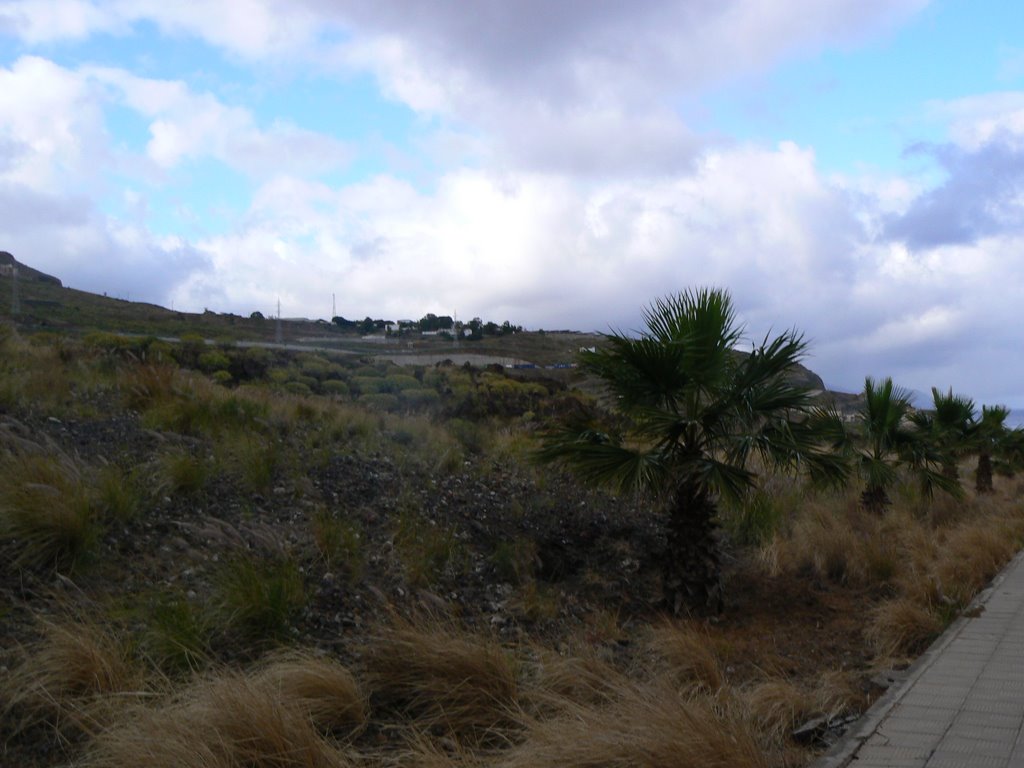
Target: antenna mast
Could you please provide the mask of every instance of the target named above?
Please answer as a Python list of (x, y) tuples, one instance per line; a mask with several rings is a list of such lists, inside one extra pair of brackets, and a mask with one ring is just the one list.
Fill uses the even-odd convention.
[(283, 340), (282, 326), (281, 323), (281, 316), (280, 299), (277, 300), (277, 313), (275, 335), (275, 339), (276, 343), (281, 344)]
[(17, 280), (18, 272), (18, 268), (16, 263), (12, 263), (12, 290), (11, 313), (12, 317), (17, 316), (20, 312), (20, 306)]

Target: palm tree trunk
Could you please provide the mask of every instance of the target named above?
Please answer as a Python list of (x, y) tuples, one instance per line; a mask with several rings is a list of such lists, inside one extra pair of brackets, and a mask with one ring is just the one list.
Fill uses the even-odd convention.
[(869, 486), (861, 493), (861, 503), (865, 509), (878, 515), (882, 515), (891, 503), (890, 499), (884, 488), (880, 486)]
[(978, 493), (993, 493), (992, 469), (991, 456), (987, 453), (981, 453), (978, 457), (978, 462), (975, 475), (976, 482), (975, 486)]
[(665, 602), (676, 615), (686, 611), (702, 614), (722, 612), (723, 607), (723, 591), (720, 559), (714, 520), (716, 506), (705, 491), (684, 486), (676, 491), (669, 514), (665, 560), (663, 564), (663, 589)]

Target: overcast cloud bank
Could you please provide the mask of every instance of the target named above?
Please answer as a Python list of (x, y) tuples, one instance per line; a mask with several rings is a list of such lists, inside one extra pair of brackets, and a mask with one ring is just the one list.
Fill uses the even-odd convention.
[[(1017, 325), (1024, 288), (1024, 92), (1003, 91), (920, 105), (946, 125), (944, 140), (912, 143), (905, 149), (928, 170), (911, 176), (877, 169), (841, 177), (820, 167), (812, 144), (746, 142), (687, 124), (679, 104), (792, 59), (859, 46), (910, 22), (928, 4), (914, 1), (757, 2), (490, 2), (455, 4), (249, 0), (229, 4), (57, 1), (0, 3), (0, 34), (19, 47), (0, 67), (0, 247), (73, 286), (196, 310), (269, 312), (280, 297), (285, 313), (327, 317), (334, 292), (342, 315), (404, 317), (430, 311), (510, 320), (533, 328), (626, 329), (640, 326), (640, 309), (654, 297), (695, 284), (730, 288), (753, 337), (794, 325), (812, 338), (812, 366), (834, 387), (856, 389), (865, 375), (892, 375), (910, 388), (953, 387), (979, 399), (1024, 407)], [(336, 81), (339, 93), (364, 78), (409, 114), (409, 140), (356, 142), (294, 114), (265, 115), (257, 91), (286, 90), (307, 72)], [(255, 72), (254, 85), (229, 86), (212, 73), (168, 76), (141, 59), (114, 62), (92, 54), (55, 55), (95, 40), (130, 41), (147, 24), (168, 44), (199, 43), (234, 68)], [(207, 179), (224, 177), (244, 192), (238, 200), (207, 199)], [(180, 232), (164, 221), (188, 222)]]

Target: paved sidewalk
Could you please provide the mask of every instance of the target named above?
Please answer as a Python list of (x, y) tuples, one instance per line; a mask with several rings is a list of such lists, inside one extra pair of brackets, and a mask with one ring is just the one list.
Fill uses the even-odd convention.
[(841, 742), (813, 765), (820, 768), (1024, 768), (1024, 568), (1024, 552), (1016, 557), (974, 604), (964, 617), (957, 620), (910, 670), (904, 682), (889, 690)]

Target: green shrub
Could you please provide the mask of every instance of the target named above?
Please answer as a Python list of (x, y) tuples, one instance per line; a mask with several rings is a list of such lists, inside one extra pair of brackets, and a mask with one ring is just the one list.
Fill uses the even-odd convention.
[(498, 579), (516, 585), (524, 584), (531, 581), (534, 573), (537, 560), (536, 543), (527, 539), (517, 538), (498, 542), (490, 556), (489, 560)]
[(184, 595), (161, 595), (147, 605), (144, 618), (145, 626), (141, 640), (142, 649), (146, 656), (162, 670), (170, 674), (196, 671), (206, 666), (209, 660), (209, 645), (211, 630), (208, 616), (197, 606), (189, 601)]
[(210, 462), (184, 451), (174, 451), (163, 456), (159, 460), (158, 479), (163, 492), (168, 492), (172, 494), (193, 494), (203, 489), (209, 481), (213, 471)]
[(434, 583), (446, 572), (456, 572), (466, 565), (466, 554), (453, 529), (440, 527), (425, 519), (417, 511), (405, 510), (399, 515), (394, 539), (395, 547), (404, 568), (407, 581), (413, 586), (428, 586)]
[(231, 357), (231, 364), (230, 371), (234, 379), (241, 381), (247, 381), (265, 378), (271, 362), (271, 355), (268, 350), (261, 348), (250, 348), (248, 349), (234, 351)]
[(396, 393), (412, 389), (421, 389), (422, 383), (413, 376), (402, 374), (389, 374), (385, 379), (385, 391)]
[(230, 361), (227, 355), (223, 352), (219, 350), (209, 350), (201, 353), (198, 358), (198, 366), (203, 372), (210, 373), (217, 371), (227, 371), (230, 365)]
[(248, 555), (239, 555), (229, 560), (217, 577), (218, 603), (228, 633), (256, 645), (262, 645), (268, 641), (280, 641), (288, 635), (292, 621), (305, 604), (305, 591), (301, 575), (295, 563), (289, 559), (261, 559)]
[(368, 376), (356, 375), (350, 381), (350, 385), (354, 391), (360, 394), (375, 394), (381, 392), (384, 385), (384, 379), (378, 376)]
[(297, 381), (289, 381), (284, 386), (286, 391), (292, 394), (302, 396), (313, 396), (313, 391), (308, 384)]
[(440, 402), (440, 395), (433, 389), (407, 389), (403, 391), (400, 396), (401, 402), (408, 407), (414, 409), (428, 408), (437, 404)]
[(481, 454), (486, 452), (490, 439), (489, 431), (484, 426), (465, 419), (457, 418), (449, 421), (446, 425), (448, 430), (464, 449), (467, 454)]
[(247, 491), (265, 494), (270, 491), (278, 475), (285, 467), (284, 454), (279, 443), (272, 437), (263, 438), (249, 434), (243, 434), (222, 444), (222, 449), (225, 455), (225, 463), (236, 477), (240, 479)]
[(327, 378), (330, 372), (330, 367), (327, 361), (320, 358), (310, 357), (301, 359), (299, 366), (302, 376), (312, 378), (319, 381)]
[(201, 335), (194, 333), (188, 333), (181, 336), (178, 344), (174, 349), (173, 354), (176, 360), (182, 365), (186, 367), (195, 368), (199, 365), (200, 356), (206, 351), (206, 344), (205, 340)]
[(102, 530), (101, 523), (80, 470), (68, 457), (61, 455), (29, 455), (6, 458), (0, 465), (0, 540), (13, 544), (14, 552), (11, 562), (17, 566), (74, 570), (85, 562), (93, 554)]
[(344, 568), (353, 582), (361, 577), (365, 561), (362, 530), (357, 522), (340, 517), (325, 509), (321, 509), (314, 517), (312, 522), (314, 539), (318, 551), (329, 568)]
[(105, 517), (125, 522), (135, 517), (142, 504), (142, 497), (135, 477), (115, 464), (109, 464), (100, 471), (94, 485), (92, 494), (97, 511)]
[(348, 397), (350, 390), (348, 384), (341, 380), (329, 379), (321, 383), (321, 388), (324, 394), (340, 398)]
[(341, 365), (337, 363), (328, 363), (326, 371), (326, 379), (331, 380), (338, 380), (346, 378), (348, 374), (345, 368)]
[(769, 541), (780, 528), (786, 518), (792, 500), (785, 495), (779, 495), (763, 489), (757, 489), (738, 502), (723, 504), (722, 515), (723, 527), (737, 543), (745, 545), (760, 545)]
[(358, 399), (360, 403), (371, 409), (381, 411), (396, 411), (399, 407), (399, 398), (394, 394), (363, 394)]

